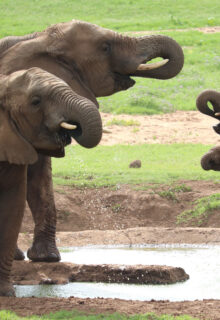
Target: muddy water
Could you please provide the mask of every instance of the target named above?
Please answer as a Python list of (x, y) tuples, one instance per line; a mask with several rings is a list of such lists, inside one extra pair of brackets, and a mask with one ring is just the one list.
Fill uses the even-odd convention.
[(93, 298), (97, 297), (129, 299), (136, 300), (163, 300), (178, 301), (202, 299), (220, 299), (220, 246), (186, 245), (165, 245), (151, 246), (118, 247), (98, 247), (66, 248), (61, 249), (62, 261), (83, 264), (114, 264), (131, 265), (135, 264), (152, 265), (165, 265), (181, 267), (189, 274), (190, 279), (186, 282), (169, 285), (135, 285), (92, 283), (70, 283), (66, 285), (51, 285), (29, 286), (16, 286), (16, 295), (20, 297), (37, 296), (46, 296), (67, 297), (72, 296), (85, 298), (88, 297)]

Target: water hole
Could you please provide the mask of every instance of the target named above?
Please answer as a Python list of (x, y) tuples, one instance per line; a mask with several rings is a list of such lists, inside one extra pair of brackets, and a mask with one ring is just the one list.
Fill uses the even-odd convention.
[(129, 300), (163, 300), (178, 301), (202, 299), (220, 299), (220, 246), (200, 245), (185, 245), (143, 245), (128, 247), (130, 246), (100, 246), (82, 247), (60, 248), (63, 262), (70, 262), (78, 264), (110, 264), (133, 265), (139, 264), (146, 265), (164, 265), (182, 267), (191, 278), (184, 282), (168, 285), (144, 285), (122, 284), (90, 283), (81, 283), (77, 282), (64, 285), (19, 285), (15, 286), (16, 293), (17, 297), (28, 297), (32, 296), (41, 297), (66, 297), (95, 298), (99, 297), (108, 298), (117, 298)]

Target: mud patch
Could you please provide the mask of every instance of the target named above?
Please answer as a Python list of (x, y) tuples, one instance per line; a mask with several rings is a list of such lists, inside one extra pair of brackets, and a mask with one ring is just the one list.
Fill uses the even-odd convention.
[(171, 284), (189, 279), (189, 277), (182, 268), (166, 266), (151, 266), (135, 265), (131, 266), (113, 265), (77, 265), (69, 263), (45, 263), (43, 262), (35, 263), (27, 261), (13, 261), (12, 278), (13, 284), (27, 285), (38, 284), (62, 284), (70, 282), (94, 282), (115, 283), (138, 284)]

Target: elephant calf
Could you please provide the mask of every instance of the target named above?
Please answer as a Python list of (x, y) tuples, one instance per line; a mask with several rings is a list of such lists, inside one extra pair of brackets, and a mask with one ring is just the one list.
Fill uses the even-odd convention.
[(10, 280), (10, 272), (13, 260), (18, 235), (22, 220), (26, 198), (27, 172), (27, 165), (35, 163), (38, 159), (40, 152), (51, 156), (60, 157), (64, 157), (64, 147), (71, 143), (71, 137), (75, 137), (80, 144), (89, 147), (95, 147), (99, 142), (102, 135), (102, 125), (99, 112), (95, 104), (85, 98), (79, 96), (71, 90), (69, 86), (62, 80), (51, 74), (38, 68), (30, 68), (32, 69), (17, 71), (8, 76), (0, 75), (0, 296), (14, 296), (14, 290)]
[[(212, 90), (204, 90), (198, 97), (196, 102), (198, 110), (201, 112), (217, 119), (220, 121), (220, 96), (220, 92), (219, 92)], [(220, 171), (220, 146), (216, 146), (208, 151), (202, 158), (201, 161), (201, 165), (204, 170), (211, 170)], [(220, 134), (220, 122), (218, 124), (213, 127), (213, 128), (217, 134)], [(209, 108), (208, 103), (209, 102), (213, 105), (213, 110)]]

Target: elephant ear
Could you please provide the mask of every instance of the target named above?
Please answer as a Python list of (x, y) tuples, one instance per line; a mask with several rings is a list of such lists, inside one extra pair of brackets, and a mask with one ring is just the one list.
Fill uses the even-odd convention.
[[(25, 140), (20, 134), (17, 129), (16, 126), (10, 117), (9, 111), (5, 108), (7, 104), (8, 106), (7, 97), (9, 79), (9, 76), (0, 75), (0, 161), (6, 161), (12, 164), (16, 164), (20, 165), (31, 164), (37, 161), (38, 157), (37, 153), (30, 143)], [(23, 76), (22, 71), (17, 74)], [(14, 76), (15, 81), (18, 77)], [(12, 77), (10, 76), (11, 81)]]
[(37, 153), (33, 147), (20, 135), (12, 121), (10, 119), (9, 115), (6, 111), (2, 110), (0, 105), (0, 161), (5, 161), (14, 164), (21, 165), (32, 164), (37, 161), (38, 157)]

